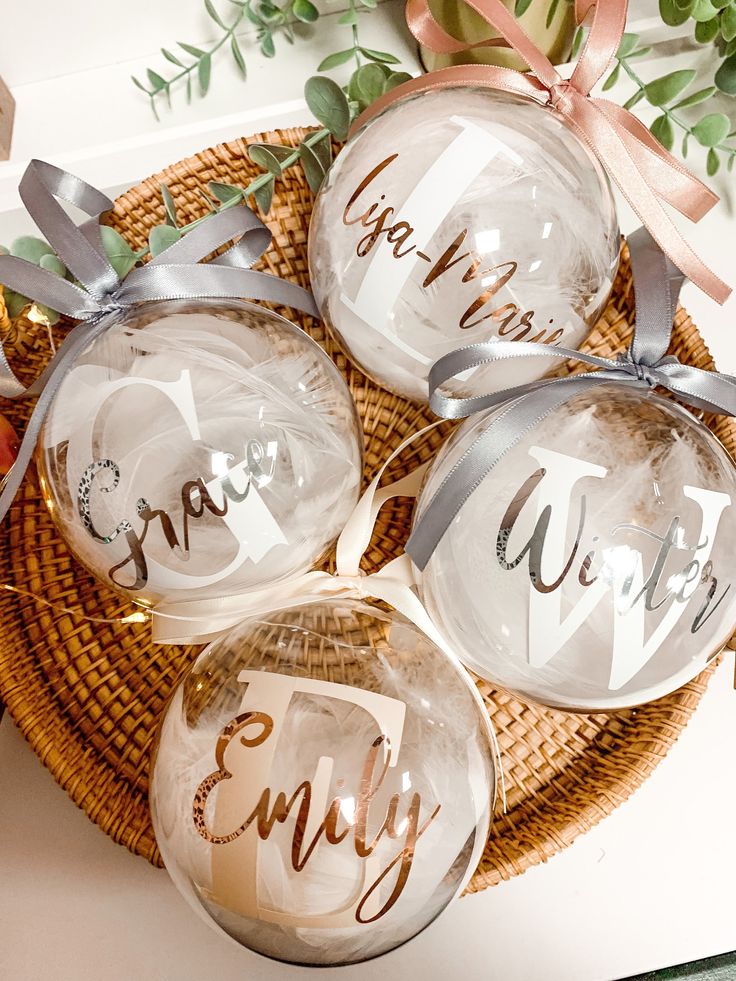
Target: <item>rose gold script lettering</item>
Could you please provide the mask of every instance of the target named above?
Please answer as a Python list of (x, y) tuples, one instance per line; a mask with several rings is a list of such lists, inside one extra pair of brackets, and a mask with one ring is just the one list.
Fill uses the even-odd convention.
[[(402, 793), (393, 793), (377, 831), (371, 835), (368, 830), (375, 808), (375, 799), (386, 777), (389, 765), (387, 756), (377, 770), (378, 758), (388, 741), (385, 735), (377, 737), (368, 750), (360, 779), (353, 821), (340, 827), (342, 798), (336, 796), (328, 806), (326, 813), (311, 841), (304, 840), (312, 803), (312, 786), (310, 780), (303, 780), (289, 796), (282, 789), (273, 796), (272, 788), (265, 788), (245, 820), (235, 830), (217, 835), (208, 827), (206, 813), (209, 796), (219, 783), (232, 777), (224, 759), (229, 742), (238, 736), (244, 747), (257, 747), (270, 738), (274, 728), (273, 718), (262, 712), (245, 712), (235, 718), (222, 729), (215, 750), (216, 770), (205, 778), (198, 787), (193, 800), (193, 821), (198, 834), (212, 845), (224, 845), (237, 839), (253, 825), (261, 841), (269, 839), (276, 825), (285, 823), (293, 811), (296, 815), (291, 844), (291, 865), (295, 872), (303, 871), (322, 839), (328, 845), (338, 846), (351, 836), (355, 854), (362, 859), (369, 858), (385, 836), (392, 840), (403, 839), (402, 847), (364, 892), (356, 907), (355, 916), (357, 922), (368, 923), (379, 919), (392, 908), (405, 888), (413, 863), (417, 842), (438, 814), (442, 805), (437, 805), (427, 819), (420, 823), (421, 795), (413, 792), (401, 818)], [(398, 865), (398, 872), (390, 894), (378, 911), (368, 916), (364, 909), (386, 879)], [(257, 726), (255, 735), (248, 736), (245, 731)]]
[(386, 194), (381, 194), (378, 200), (365, 207), (363, 197), (377, 177), (399, 158), (399, 153), (393, 153), (376, 165), (359, 183), (351, 195), (343, 212), (342, 221), (345, 226), (359, 225), (367, 232), (357, 243), (356, 254), (362, 258), (368, 255), (385, 234), (386, 241), (392, 244), (392, 256), (399, 260), (411, 254), (431, 265), (421, 284), (425, 290), (455, 269), (462, 283), (474, 282), (487, 283), (479, 295), (460, 316), (458, 326), (463, 330), (475, 327), (487, 320), (501, 324), (498, 331), (501, 336), (514, 335), (508, 339), (534, 341), (546, 344), (557, 344), (565, 333), (561, 327), (550, 331), (549, 326), (538, 329), (532, 322), (535, 315), (535, 310), (522, 311), (515, 302), (494, 307), (493, 299), (512, 279), (518, 269), (518, 263), (514, 259), (487, 266), (483, 257), (471, 248), (458, 254), (463, 247), (468, 234), (468, 228), (463, 229), (435, 261), (410, 242), (415, 231), (409, 220), (398, 216), (397, 209), (386, 201)]

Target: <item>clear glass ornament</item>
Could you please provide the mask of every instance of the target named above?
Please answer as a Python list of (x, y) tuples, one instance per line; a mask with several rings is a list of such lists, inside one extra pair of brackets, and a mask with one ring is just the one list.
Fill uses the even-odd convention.
[(64, 381), (50, 409), (40, 443), (38, 462), (43, 493), (54, 519), (71, 550), (96, 577), (140, 603), (224, 595), (265, 586), (310, 568), (337, 537), (357, 500), (361, 480), (362, 436), (353, 400), (336, 367), (313, 340), (287, 320), (263, 308), (245, 302), (197, 300), (145, 304), (123, 317), (86, 349)]
[[(397, 102), (367, 124), (338, 155), (317, 198), (310, 226), (309, 258), (312, 287), (323, 316), (350, 355), (376, 382), (407, 398), (427, 401), (427, 378), (431, 364), (450, 351), (470, 343), (495, 339), (536, 341), (577, 348), (605, 306), (618, 265), (619, 237), (614, 201), (604, 171), (562, 117), (533, 102), (500, 91), (456, 87), (428, 92)], [(533, 380), (549, 369), (551, 359), (539, 357), (478, 368), (454, 384), (453, 391), (486, 391)]]
[[(421, 576), (421, 594), (429, 612), (467, 666), (482, 677), (529, 700), (572, 710), (594, 711), (628, 707), (666, 695), (693, 678), (724, 645), (736, 627), (736, 472), (728, 454), (708, 429), (683, 407), (650, 391), (612, 383), (569, 400), (521, 438), (476, 488), (451, 524)], [(419, 516), (449, 471), (493, 416), (489, 414), (464, 423), (437, 459), (422, 490), (416, 511)]]
[(154, 757), (150, 802), (156, 836), (166, 867), (182, 894), (205, 919), (250, 950), (290, 963), (331, 965), (360, 962), (397, 947), (426, 927), (468, 883), (487, 841), (494, 790), (494, 771), (486, 719), (466, 673), (405, 617), (359, 601), (314, 599), (243, 623), (204, 651), (175, 691), (163, 720)]

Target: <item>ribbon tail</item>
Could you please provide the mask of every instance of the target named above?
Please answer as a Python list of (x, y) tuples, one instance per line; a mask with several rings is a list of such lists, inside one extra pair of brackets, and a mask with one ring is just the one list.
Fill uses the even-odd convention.
[(628, 239), (636, 305), (636, 328), (631, 346), (632, 357), (635, 362), (654, 365), (665, 355), (669, 346), (678, 299), (684, 276), (658, 246), (646, 228), (640, 228), (630, 235)]
[[(67, 373), (68, 368), (74, 361), (78, 354), (106, 327), (100, 322), (90, 329), (86, 324), (80, 325), (69, 334), (41, 377), (45, 381), (24, 433), (17, 457), (5, 478), (0, 484), (0, 522), (4, 519), (19, 489), (32, 458), (45, 419), (50, 406)], [(37, 382), (22, 394), (34, 394)]]
[(42, 268), (27, 260), (8, 255), (0, 255), (0, 281), (5, 286), (74, 319), (83, 319), (101, 311), (96, 300), (83, 290), (47, 269)]
[(707, 412), (736, 416), (736, 378), (713, 371), (708, 371), (675, 361), (671, 364), (665, 363), (656, 368), (653, 374), (658, 384), (672, 392), (689, 405)]
[[(376, 573), (365, 578), (363, 591), (367, 595), (387, 603), (420, 629), (445, 655), (462, 675), (467, 676), (467, 672), (449, 643), (435, 625), (413, 588), (414, 574), (409, 556), (403, 553)], [(467, 680), (478, 709), (481, 722), (494, 752), (498, 779), (504, 812), (507, 806), (504, 774), (500, 750), (495, 731), (486, 707), (471, 675)]]
[(608, 100), (597, 98), (591, 101), (609, 120), (616, 129), (622, 142), (649, 186), (655, 188), (659, 197), (696, 224), (718, 203), (719, 197), (693, 174), (656, 140), (647, 127), (633, 114)]
[(567, 117), (588, 146), (608, 171), (635, 212), (665, 253), (691, 281), (720, 304), (724, 303), (731, 291), (727, 284), (708, 268), (685, 241), (660, 203), (656, 192), (651, 189), (616, 128), (592, 101), (578, 93), (573, 102), (573, 107)]

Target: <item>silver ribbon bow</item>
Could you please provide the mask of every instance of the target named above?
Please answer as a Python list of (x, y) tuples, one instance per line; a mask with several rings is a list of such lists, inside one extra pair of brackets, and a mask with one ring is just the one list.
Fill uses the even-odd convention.
[[(434, 412), (445, 419), (459, 419), (504, 404), (446, 477), (420, 517), (405, 547), (418, 569), (423, 570), (449, 526), (475, 489), (505, 454), (548, 415), (574, 396), (612, 382), (667, 389), (689, 406), (719, 414), (736, 416), (736, 377), (692, 367), (667, 354), (683, 275), (663, 253), (646, 229), (640, 228), (628, 238), (636, 303), (636, 325), (630, 348), (615, 360), (535, 342), (483, 342), (462, 347), (437, 360), (429, 374), (430, 404)], [(446, 382), (471, 368), (514, 358), (536, 357), (541, 355), (585, 363), (601, 370), (534, 382), (485, 395), (465, 398), (442, 394), (439, 389)]]
[[(0, 396), (11, 399), (38, 397), (15, 462), (0, 493), (0, 521), (5, 517), (29, 465), (45, 417), (61, 383), (83, 350), (114, 323), (120, 313), (144, 301), (207, 298), (247, 298), (283, 304), (319, 318), (312, 295), (301, 287), (250, 268), (271, 244), (271, 232), (248, 207), (238, 207), (209, 216), (144, 266), (132, 270), (122, 282), (104, 252), (99, 227), (100, 215), (115, 206), (107, 196), (75, 176), (48, 163), (34, 159), (27, 168), (18, 189), (24, 205), (44, 236), (80, 286), (25, 260), (12, 256), (0, 255), (0, 283), (81, 322), (71, 329), (43, 373), (27, 388), (14, 375), (0, 342)], [(56, 198), (81, 208), (91, 219), (78, 227)], [(238, 242), (212, 262), (202, 265), (201, 260), (238, 236)]]

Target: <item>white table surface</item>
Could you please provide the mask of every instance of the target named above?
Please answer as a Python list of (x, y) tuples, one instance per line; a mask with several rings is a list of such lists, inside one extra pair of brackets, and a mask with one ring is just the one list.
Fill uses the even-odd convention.
[[(736, 949), (733, 890), (736, 879), (736, 835), (733, 830), (736, 793), (732, 761), (736, 753), (736, 693), (732, 688), (733, 658), (727, 655), (692, 721), (665, 761), (630, 801), (554, 859), (497, 888), (460, 900), (420, 937), (383, 959), (352, 968), (308, 971), (268, 962), (221, 940), (193, 915), (164, 874), (112, 843), (73, 805), (28, 748), (7, 715), (0, 726), (0, 979), (7, 981), (264, 981), (305, 977), (368, 981), (409, 977), (437, 981), (605, 981)], [(687, 228), (689, 240), (722, 275), (736, 282), (736, 226), (731, 213), (736, 177), (716, 181), (725, 202), (696, 228)], [(723, 370), (736, 372), (736, 299), (719, 308), (688, 285), (683, 298)], [(210, 141), (197, 138), (210, 127), (201, 105), (194, 110), (196, 125), (185, 125), (186, 109), (170, 125), (167, 140), (142, 140), (141, 158), (158, 166), (175, 157), (157, 158), (173, 146), (188, 154)], [(231, 110), (213, 92), (211, 104), (226, 124), (222, 138), (270, 124), (267, 109)], [(125, 150), (100, 176), (99, 160), (78, 161), (75, 171), (107, 188), (114, 187), (129, 164)], [(284, 115), (272, 123), (308, 121), (295, 78), (279, 95)], [(0, 203), (0, 242), (27, 228), (10, 203)], [(365, 43), (390, 47), (390, 22), (376, 16)], [(668, 56), (656, 74), (691, 63), (692, 54)], [(21, 77), (19, 106), (43, 82)], [(0, 166), (0, 184), (21, 165), (17, 158)], [(626, 232), (634, 227), (633, 216), (622, 206), (620, 223)], [(110, 67), (94, 63), (83, 68), (112, 75)], [(611, 94), (621, 102), (628, 95), (623, 86)], [(24, 144), (29, 132), (27, 120), (20, 131)], [(279, 61), (270, 63), (277, 78)]]

